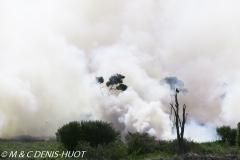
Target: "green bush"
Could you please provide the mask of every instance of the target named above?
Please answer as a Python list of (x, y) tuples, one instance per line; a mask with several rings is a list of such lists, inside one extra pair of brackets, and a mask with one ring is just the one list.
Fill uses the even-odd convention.
[[(177, 139), (173, 139), (175, 140), (170, 140), (168, 141), (164, 140), (160, 140), (158, 141), (158, 145), (157, 150), (161, 152), (168, 153), (170, 155), (174, 155), (178, 153), (178, 144)], [(195, 152), (199, 150), (199, 143), (192, 141), (188, 141), (187, 139), (183, 139), (183, 149), (184, 153), (186, 153)]]
[(237, 134), (236, 139), (236, 143), (240, 148), (240, 121), (237, 125)]
[(200, 144), (191, 140), (192, 141), (190, 141), (186, 139), (185, 138), (183, 142), (184, 146), (184, 153), (189, 153), (196, 152), (194, 153), (198, 152), (200, 145)]
[(224, 126), (220, 127), (216, 127), (218, 128), (216, 130), (218, 134), (221, 138), (222, 143), (224, 144), (228, 144), (232, 146), (236, 144), (237, 129), (231, 129), (230, 126)]
[(148, 153), (152, 153), (156, 151), (157, 147), (157, 141), (156, 141), (154, 136), (151, 136), (147, 133), (140, 133), (138, 132), (134, 133), (128, 132), (126, 136), (125, 135), (126, 144), (127, 142), (128, 152), (129, 154), (140, 155)]
[(115, 130), (112, 124), (110, 123), (105, 122), (101, 121), (82, 121), (81, 124), (81, 129), (80, 140), (83, 141), (89, 142), (92, 147), (96, 147), (100, 144), (108, 144), (108, 143), (116, 141), (120, 139), (120, 132)]
[(89, 142), (89, 146), (96, 147), (100, 144), (107, 144), (111, 142), (113, 142), (119, 139), (120, 137), (120, 132), (115, 130), (112, 125), (112, 124), (106, 122), (100, 121), (84, 121), (78, 122), (74, 121), (67, 124), (66, 124), (57, 130), (56, 137), (57, 141), (58, 141), (62, 143), (64, 147), (70, 151), (74, 151), (77, 145), (78, 145), (78, 141), (82, 141)]
[(127, 148), (125, 143), (119, 141), (117, 142), (113, 142), (109, 143), (106, 145), (102, 145), (100, 144), (96, 147), (92, 147), (91, 148), (90, 143), (81, 141), (79, 141), (78, 145), (76, 148), (76, 150), (83, 151), (87, 151), (84, 156), (85, 158), (90, 159), (98, 160), (107, 159), (127, 159)]
[(81, 124), (78, 122), (76, 121), (74, 121), (64, 125), (60, 128), (58, 130), (56, 133), (56, 140), (62, 143), (64, 147), (70, 151), (74, 151), (74, 150), (77, 145), (79, 140), (80, 140), (81, 128)]
[(177, 139), (173, 140), (168, 140), (170, 141), (164, 140), (159, 140), (158, 143), (157, 150), (163, 153), (166, 153), (170, 155), (174, 155), (177, 154), (178, 150), (178, 146)]

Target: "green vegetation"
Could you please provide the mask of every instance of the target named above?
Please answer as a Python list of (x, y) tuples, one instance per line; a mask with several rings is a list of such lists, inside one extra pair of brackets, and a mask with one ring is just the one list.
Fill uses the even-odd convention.
[(157, 144), (158, 146), (156, 139), (155, 141), (155, 137), (151, 136), (147, 133), (140, 133), (138, 132), (134, 133), (128, 132), (126, 136), (125, 137), (127, 147), (128, 151), (128, 154), (139, 155), (141, 155), (149, 153), (154, 153), (157, 149)]
[(226, 144), (228, 145), (235, 146), (235, 145), (240, 147), (240, 121), (237, 125), (237, 128), (232, 128), (229, 126), (225, 126), (217, 127), (217, 129), (216, 130), (221, 139), (219, 142), (226, 145)]
[[(177, 159), (177, 140), (163, 141), (165, 140), (154, 140), (154, 141), (150, 138), (152, 142), (149, 143), (154, 143), (155, 150), (150, 152), (146, 152), (139, 155), (139, 151), (142, 146), (136, 147), (135, 151), (129, 153), (128, 150), (129, 144), (126, 142), (118, 141), (109, 143), (106, 145), (101, 145), (101, 144), (96, 147), (91, 147), (88, 142), (79, 142), (75, 150), (86, 150), (87, 152), (85, 153), (83, 158), (72, 158), (73, 159), (80, 159), (84, 160), (88, 159), (99, 160), (105, 159), (114, 160), (119, 160), (117, 159), (126, 160), (142, 159), (156, 160), (160, 158), (170, 160)], [(184, 139), (185, 152), (184, 156), (190, 159), (196, 157), (207, 157), (205, 156), (213, 157), (223, 157), (228, 156), (235, 157), (240, 155), (240, 149), (236, 146), (232, 146), (225, 144), (223, 144), (219, 141), (199, 143), (193, 141), (189, 141)], [(0, 143), (0, 151), (19, 151), (17, 152), (23, 151), (26, 153), (30, 151), (58, 151), (62, 152), (63, 151), (67, 151), (67, 149), (63, 148), (60, 142), (54, 141), (14, 141), (2, 140)], [(147, 136), (143, 133), (130, 133), (138, 136), (139, 137), (150, 137), (152, 136)], [(66, 159), (67, 160), (72, 159), (70, 158), (62, 158), (62, 160)], [(44, 158), (53, 160), (54, 158)], [(137, 137), (131, 137), (134, 139)], [(59, 156), (57, 159), (61, 159)], [(240, 158), (234, 158), (239, 159)]]
[(87, 151), (87, 152), (84, 157), (84, 158), (89, 159), (98, 160), (107, 159), (114, 160), (123, 159), (128, 159), (127, 152), (127, 147), (125, 143), (120, 141), (116, 142), (112, 142), (105, 145), (99, 144), (99, 145), (95, 147), (89, 146), (91, 145), (87, 142), (79, 142), (78, 147), (77, 145), (76, 150), (83, 151), (83, 150)]
[(75, 121), (73, 122), (69, 122), (71, 123), (66, 124), (57, 130), (56, 137), (57, 141), (61, 142), (64, 147), (70, 151), (74, 151), (75, 147), (76, 147), (78, 142), (80, 139), (80, 135), (81, 131), (80, 129), (81, 127), (79, 122)]
[[(33, 157), (36, 152), (39, 151), (57, 151), (61, 152), (65, 150), (66, 149), (62, 147), (61, 144), (55, 141), (51, 141), (27, 140), (29, 139), (21, 140), (9, 140), (1, 139), (0, 142), (0, 152), (7, 151), (7, 153), (16, 152), (17, 152), (17, 154), (16, 158), (3, 158), (6, 159), (18, 159), (19, 155), (22, 151), (25, 153), (32, 151), (34, 151), (28, 155)], [(33, 158), (27, 158), (30, 159), (35, 159)], [(50, 158), (44, 158), (47, 159), (52, 159)], [(44, 159), (43, 157), (42, 159)]]
[[(171, 140), (156, 140), (154, 136), (152, 136), (147, 133), (140, 133), (138, 132), (134, 133), (128, 132), (125, 136), (125, 140), (120, 140), (119, 135), (120, 133), (113, 128), (112, 124), (101, 121), (84, 121), (78, 122), (74, 122), (71, 122), (59, 128), (56, 134), (56, 140), (46, 141), (35, 140), (26, 138), (20, 141), (18, 140), (8, 140), (0, 139), (0, 152), (5, 151), (9, 153), (12, 151), (17, 151), (18, 155), (22, 150), (26, 153), (30, 151), (36, 152), (37, 151), (59, 151), (60, 153), (70, 151), (69, 149), (75, 148), (71, 151), (86, 151), (83, 157), (73, 158), (57, 157), (61, 160), (68, 159), (80, 159), (84, 160), (88, 159), (99, 160), (105, 159), (110, 160), (127, 160), (144, 159), (155, 160), (160, 159), (164, 160), (193, 159), (240, 159), (240, 149), (238, 145), (239, 123), (238, 128), (232, 129), (228, 126), (223, 126), (216, 129), (221, 139), (216, 141), (210, 142), (199, 143), (185, 139), (183, 139), (184, 150), (184, 154), (180, 156), (177, 155), (178, 151), (178, 143), (177, 139)], [(56, 159), (53, 155), (52, 157), (46, 157), (40, 159)], [(232, 142), (234, 138), (236, 140), (234, 144)], [(68, 140), (70, 144), (64, 144)], [(236, 134), (232, 133), (236, 131)], [(68, 137), (68, 139), (63, 139)]]
[(237, 131), (236, 135), (237, 133), (236, 138), (236, 143), (240, 148), (240, 121), (237, 125), (237, 129), (235, 130), (237, 130), (236, 133)]
[[(138, 132), (134, 133), (128, 132), (125, 136), (124, 142), (119, 139), (119, 132), (115, 131), (111, 124), (105, 122), (99, 121), (89, 121), (87, 122), (73, 122), (78, 124), (78, 126), (82, 126), (80, 136), (81, 138), (77, 140), (77, 145), (74, 149), (77, 151), (88, 151), (85, 155), (85, 159), (147, 159), (158, 159), (162, 158), (167, 159), (178, 159), (177, 155), (178, 151), (178, 139), (168, 141), (162, 140), (156, 140), (154, 136), (152, 136), (147, 133), (140, 133)], [(210, 159), (218, 158), (221, 159), (227, 159), (232, 158), (239, 159), (240, 153), (240, 149), (236, 144), (239, 142), (240, 124), (239, 122), (238, 128), (231, 128), (227, 126), (218, 127), (216, 130), (219, 135), (222, 139), (212, 142), (199, 143), (183, 139), (184, 150), (183, 151), (184, 155), (179, 157), (184, 157), (184, 159), (192, 159), (199, 158), (208, 159), (210, 155)], [(109, 129), (103, 129), (104, 127)], [(109, 138), (112, 136), (113, 138)], [(96, 133), (98, 134), (91, 134)]]
[[(110, 91), (114, 90), (125, 91), (128, 87), (127, 85), (123, 84), (123, 79), (126, 77), (120, 74), (116, 74), (114, 75), (113, 75), (110, 77), (108, 82), (106, 82), (106, 86), (104, 86), (100, 87), (100, 90), (102, 94), (103, 95), (102, 91), (101, 90), (101, 88), (106, 87), (110, 87), (108, 94), (109, 96)], [(104, 78), (102, 77), (96, 77), (96, 79), (97, 83), (101, 84), (104, 83)], [(115, 89), (114, 87), (115, 85)]]
[(57, 130), (56, 135), (56, 139), (63, 144), (64, 147), (70, 151), (74, 151), (77, 146), (79, 141), (84, 142), (88, 142), (91, 147), (96, 147), (100, 144), (107, 144), (111, 142), (117, 141), (120, 137), (120, 132), (115, 130), (112, 125), (112, 124), (106, 122), (100, 121), (83, 121), (79, 122), (76, 121), (66, 124)]
[(217, 132), (221, 138), (221, 142), (225, 144), (228, 144), (232, 146), (236, 144), (236, 140), (237, 130), (235, 128), (231, 129), (230, 126), (224, 126), (220, 127), (217, 127), (216, 132), (217, 130)]

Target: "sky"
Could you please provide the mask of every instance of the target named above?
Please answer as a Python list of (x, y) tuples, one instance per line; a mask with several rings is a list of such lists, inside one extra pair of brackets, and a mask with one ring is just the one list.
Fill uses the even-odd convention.
[[(184, 0), (180, 2), (165, 0), (104, 0), (100, 1), (96, 0), (28, 0), (14, 1), (1, 0), (0, 5), (0, 134), (4, 138), (19, 135), (46, 136), (54, 136), (58, 128), (71, 121), (92, 120), (102, 120), (113, 124), (116, 129), (121, 131), (122, 137), (128, 132), (147, 132), (159, 139), (171, 139), (177, 137), (173, 130), (173, 119), (170, 115), (170, 105), (172, 92), (168, 85), (160, 82), (167, 77), (176, 77), (183, 82), (189, 93), (178, 93), (180, 108), (186, 103), (188, 115), (184, 134), (186, 138), (197, 142), (217, 140), (216, 127), (224, 125), (228, 125), (235, 128), (240, 119), (240, 97), (240, 66), (239, 62), (240, 56), (240, 20), (239, 1), (207, 0), (196, 1)], [(108, 91), (106, 87), (102, 88), (103, 96), (100, 91), (101, 85), (96, 83), (95, 78), (101, 76), (107, 81), (109, 77), (117, 73), (125, 76), (124, 82), (129, 88), (123, 92), (112, 92), (107, 96)]]

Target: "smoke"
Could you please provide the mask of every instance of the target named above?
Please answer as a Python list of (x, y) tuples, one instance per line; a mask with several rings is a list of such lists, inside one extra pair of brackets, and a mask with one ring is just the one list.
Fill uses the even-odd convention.
[(174, 90), (176, 89), (179, 93), (179, 91), (183, 93), (187, 93), (189, 91), (185, 88), (184, 87), (184, 83), (176, 77), (165, 77), (162, 81), (161, 79), (161, 83), (165, 83), (169, 85), (170, 89), (170, 90)]
[[(18, 135), (53, 136), (59, 127), (73, 120), (94, 120), (98, 119), (110, 122), (124, 134), (128, 131), (147, 132), (159, 138), (165, 139), (176, 138), (172, 133), (172, 122), (169, 115), (170, 111), (169, 105), (171, 92), (167, 84), (161, 84), (160, 81), (166, 77), (175, 77), (183, 82), (189, 92), (184, 95), (180, 92), (179, 97), (180, 107), (185, 103), (187, 107), (188, 118), (186, 128), (186, 136), (194, 140), (201, 141), (214, 139), (216, 126), (229, 125), (234, 128), (240, 120), (238, 107), (240, 86), (239, 61), (238, 63), (240, 49), (239, 44), (240, 31), (239, 2), (231, 0), (195, 1), (186, 0), (179, 2), (163, 0), (123, 0), (119, 1), (75, 0), (66, 1), (62, 0), (44, 1), (37, 0), (11, 1), (5, 1), (0, 2), (0, 91), (0, 132), (3, 137)], [(103, 76), (105, 80), (117, 73), (125, 76), (124, 82), (129, 88), (123, 92), (111, 92), (110, 96), (104, 98), (99, 90), (99, 85), (95, 83), (95, 77)], [(193, 134), (197, 129), (201, 134), (195, 135)], [(222, 83), (227, 83), (228, 87), (222, 87)], [(220, 97), (224, 92), (224, 98)]]

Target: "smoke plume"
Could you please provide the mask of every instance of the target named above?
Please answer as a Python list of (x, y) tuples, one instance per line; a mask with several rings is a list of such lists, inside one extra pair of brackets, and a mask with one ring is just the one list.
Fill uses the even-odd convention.
[[(189, 92), (185, 94), (179, 93), (179, 102), (181, 107), (186, 103), (188, 116), (185, 133), (188, 138), (198, 141), (203, 141), (216, 139), (215, 127), (223, 125), (229, 125), (234, 128), (240, 120), (239, 97), (240, 93), (239, 54), (240, 20), (239, 1), (207, 0), (197, 1), (185, 0), (180, 2), (164, 0), (124, 0), (118, 1), (104, 0), (100, 1), (96, 0), (60, 0), (46, 1), (34, 0), (12, 1), (2, 0), (0, 4), (0, 118), (0, 133), (2, 137), (21, 135), (46, 136), (54, 136), (58, 128), (70, 121), (77, 120), (102, 120), (110, 122), (124, 135), (127, 131), (133, 131), (146, 132), (160, 139), (176, 138), (172, 131), (173, 122), (170, 118), (170, 104), (172, 92), (167, 83), (163, 84), (159, 82), (167, 77), (174, 77), (182, 81)], [(113, 92), (107, 97), (103, 97), (94, 78), (102, 76), (105, 80), (117, 72), (125, 77), (124, 82), (129, 88), (123, 92)], [(103, 87), (102, 92), (108, 92)], [(227, 86), (221, 87), (226, 82)]]

